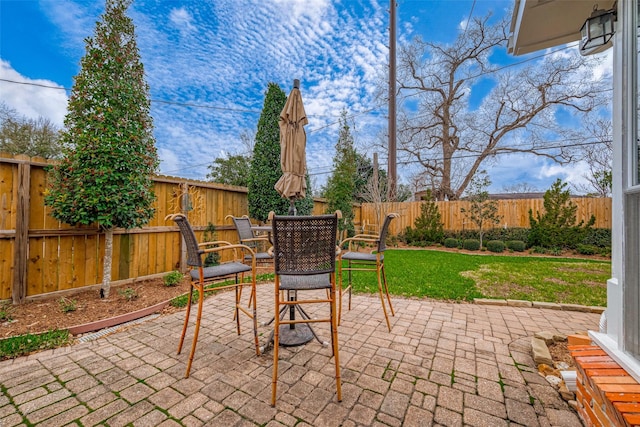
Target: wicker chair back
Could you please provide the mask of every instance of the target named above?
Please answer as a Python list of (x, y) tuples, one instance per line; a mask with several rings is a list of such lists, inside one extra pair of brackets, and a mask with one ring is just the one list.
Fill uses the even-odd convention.
[(336, 242), (338, 217), (334, 215), (304, 216), (274, 216), (272, 221), (275, 271), (279, 275), (311, 275), (335, 272)]

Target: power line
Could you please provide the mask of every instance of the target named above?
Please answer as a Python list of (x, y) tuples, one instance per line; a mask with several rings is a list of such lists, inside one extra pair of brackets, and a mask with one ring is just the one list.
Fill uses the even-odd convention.
[(476, 0), (474, 0), (471, 7), (467, 21), (467, 23), (466, 23), (462, 37), (464, 38), (465, 34), (466, 36), (467, 29), (471, 20), (472, 15), (474, 8), (476, 4)]
[[(550, 146), (540, 147), (536, 148), (532, 147), (528, 150), (542, 151), (554, 149), (568, 148), (600, 144), (603, 144), (612, 141), (603, 141), (599, 141), (585, 142), (583, 143), (567, 144), (555, 146)], [(468, 158), (475, 158), (479, 157), (479, 154), (469, 154), (465, 155), (456, 155), (448, 157), (444, 157), (429, 159), (432, 160), (439, 161), (459, 159)], [(489, 156), (493, 157), (504, 154), (529, 153), (531, 152), (526, 150), (528, 149), (521, 149), (523, 150), (511, 151), (503, 151), (498, 153), (494, 153)], [(410, 164), (421, 163), (419, 160), (413, 160), (411, 161), (405, 161), (399, 163), (406, 165)], [(507, 148), (513, 148), (511, 147), (504, 147)]]

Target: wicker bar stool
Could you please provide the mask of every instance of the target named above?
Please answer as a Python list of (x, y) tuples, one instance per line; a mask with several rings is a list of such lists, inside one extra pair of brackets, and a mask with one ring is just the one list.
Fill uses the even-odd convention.
[[(178, 226), (187, 249), (187, 263), (191, 268), (190, 273), (191, 279), (185, 318), (177, 353), (181, 353), (190, 317), (192, 295), (194, 288), (198, 290), (198, 305), (193, 340), (185, 374), (185, 378), (189, 377), (191, 367), (194, 357), (201, 323), (205, 286), (210, 283), (231, 278), (235, 279), (233, 284), (216, 287), (215, 289), (235, 289), (235, 299), (234, 318), (236, 322), (237, 335), (240, 335), (240, 320), (239, 313), (242, 312), (252, 319), (254, 340), (256, 355), (260, 354), (257, 330), (256, 301), (256, 261), (254, 252), (247, 246), (221, 241), (198, 243), (194, 232), (186, 216), (182, 214), (174, 214), (166, 217), (165, 220), (173, 220)], [(222, 251), (234, 251), (234, 260), (214, 266), (205, 267), (203, 261), (207, 254)], [(251, 287), (251, 311), (244, 308), (240, 302), (242, 287)], [(239, 261), (237, 254), (238, 250), (251, 255), (250, 265)], [(251, 283), (245, 283), (243, 279), (245, 273), (251, 273)]]
[[(332, 355), (334, 356), (337, 400), (341, 402), (341, 387), (337, 324), (335, 267), (336, 259), (336, 239), (338, 215), (306, 216), (274, 216), (272, 220), (273, 234), (272, 232), (275, 275), (275, 319), (273, 344), (274, 358), (272, 385), (272, 406), (275, 406), (277, 388), (280, 325), (294, 325), (299, 323), (330, 322)], [(281, 307), (285, 306), (319, 304), (328, 303), (329, 313), (328, 317), (312, 318), (305, 316), (295, 319), (280, 316)], [(328, 291), (323, 298), (301, 299), (297, 296), (305, 291), (318, 289)], [(289, 298), (290, 292), (295, 292), (296, 298)]]

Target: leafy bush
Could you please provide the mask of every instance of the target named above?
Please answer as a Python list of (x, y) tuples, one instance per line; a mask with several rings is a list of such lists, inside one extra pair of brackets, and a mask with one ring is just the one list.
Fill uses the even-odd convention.
[(525, 250), (526, 246), (525, 242), (520, 240), (508, 240), (510, 241), (506, 241), (506, 246), (507, 248), (516, 252), (522, 252)]
[[(525, 242), (528, 240), (529, 228), (511, 227), (507, 228), (501, 227), (488, 229), (484, 234), (484, 240), (499, 240), (503, 241), (518, 240)], [(445, 233), (445, 238), (454, 238), (460, 241), (467, 239), (477, 238), (478, 234), (477, 230), (447, 230)]]
[(495, 225), (499, 224), (502, 216), (498, 214), (498, 202), (489, 198), (488, 188), (491, 184), (491, 181), (486, 174), (486, 171), (480, 171), (473, 179), (469, 185), (468, 190), (469, 195), (468, 199), (470, 204), (469, 208), (461, 208), (460, 210), (465, 216), (469, 220), (477, 227), (480, 244), (483, 247), (483, 238), (488, 227), (487, 226)]
[(421, 203), (421, 214), (414, 220), (414, 228), (408, 227), (405, 229), (404, 238), (407, 244), (418, 246), (427, 246), (428, 244), (441, 243), (444, 237), (443, 224), (441, 220), (441, 215), (438, 210), (438, 207), (434, 200), (430, 199)]
[(459, 243), (458, 239), (454, 238), (446, 238), (444, 241), (444, 246), (448, 248), (457, 248), (459, 244)]
[(12, 306), (10, 301), (2, 301), (4, 302), (0, 302), (0, 321), (5, 322), (3, 321), (8, 321), (12, 320), (13, 313), (14, 311), (14, 307)]
[(118, 290), (118, 292), (124, 299), (128, 301), (132, 301), (138, 298), (138, 294), (136, 290), (132, 288), (128, 287), (128, 288)]
[(174, 271), (167, 273), (163, 278), (163, 279), (165, 286), (170, 287), (178, 285), (183, 279), (183, 274), (178, 271)]
[(504, 251), (505, 247), (505, 243), (499, 240), (492, 240), (487, 242), (486, 247), (490, 252), (499, 253)]
[(567, 248), (574, 248), (583, 241), (588, 232), (595, 222), (595, 216), (592, 215), (590, 219), (586, 224), (582, 221), (576, 224), (577, 205), (570, 200), (570, 191), (566, 190), (567, 184), (558, 179), (544, 195), (544, 214), (537, 213), (534, 219), (533, 211), (529, 210), (531, 229), (528, 240), (529, 246), (539, 246), (556, 249)]
[(62, 312), (66, 313), (76, 311), (77, 307), (77, 301), (75, 300), (71, 300), (64, 297), (62, 297), (59, 301), (60, 309), (61, 307)]
[[(203, 234), (204, 240), (206, 242), (212, 242), (217, 240), (217, 235), (215, 226), (213, 223), (209, 222), (206, 227)], [(204, 267), (215, 266), (219, 264), (220, 258), (220, 252), (209, 252), (205, 258), (204, 263)]]
[(599, 253), (598, 247), (597, 247), (593, 245), (583, 244), (578, 244), (576, 248), (576, 250), (579, 254), (586, 255), (593, 255)]
[(611, 229), (595, 228), (590, 228), (585, 232), (585, 236), (581, 244), (592, 245), (600, 248), (604, 248), (611, 247), (612, 241), (612, 236)]
[(526, 242), (530, 231), (529, 228), (513, 227), (500, 227), (491, 229), (486, 232), (485, 236), (487, 240), (500, 240), (504, 242), (512, 240), (517, 240), (521, 241)]
[(530, 253), (535, 254), (547, 254), (548, 252), (549, 251), (545, 248), (540, 246), (532, 246), (530, 249)]
[(463, 241), (463, 248), (467, 250), (474, 251), (476, 251), (480, 249), (480, 241), (477, 239), (467, 239)]

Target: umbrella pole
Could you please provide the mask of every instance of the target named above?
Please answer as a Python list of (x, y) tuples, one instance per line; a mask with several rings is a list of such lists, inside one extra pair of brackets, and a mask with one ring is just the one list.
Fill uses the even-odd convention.
[(295, 205), (294, 198), (290, 198), (290, 205), (288, 213), (290, 215), (294, 215), (294, 217), (297, 213), (297, 211)]

